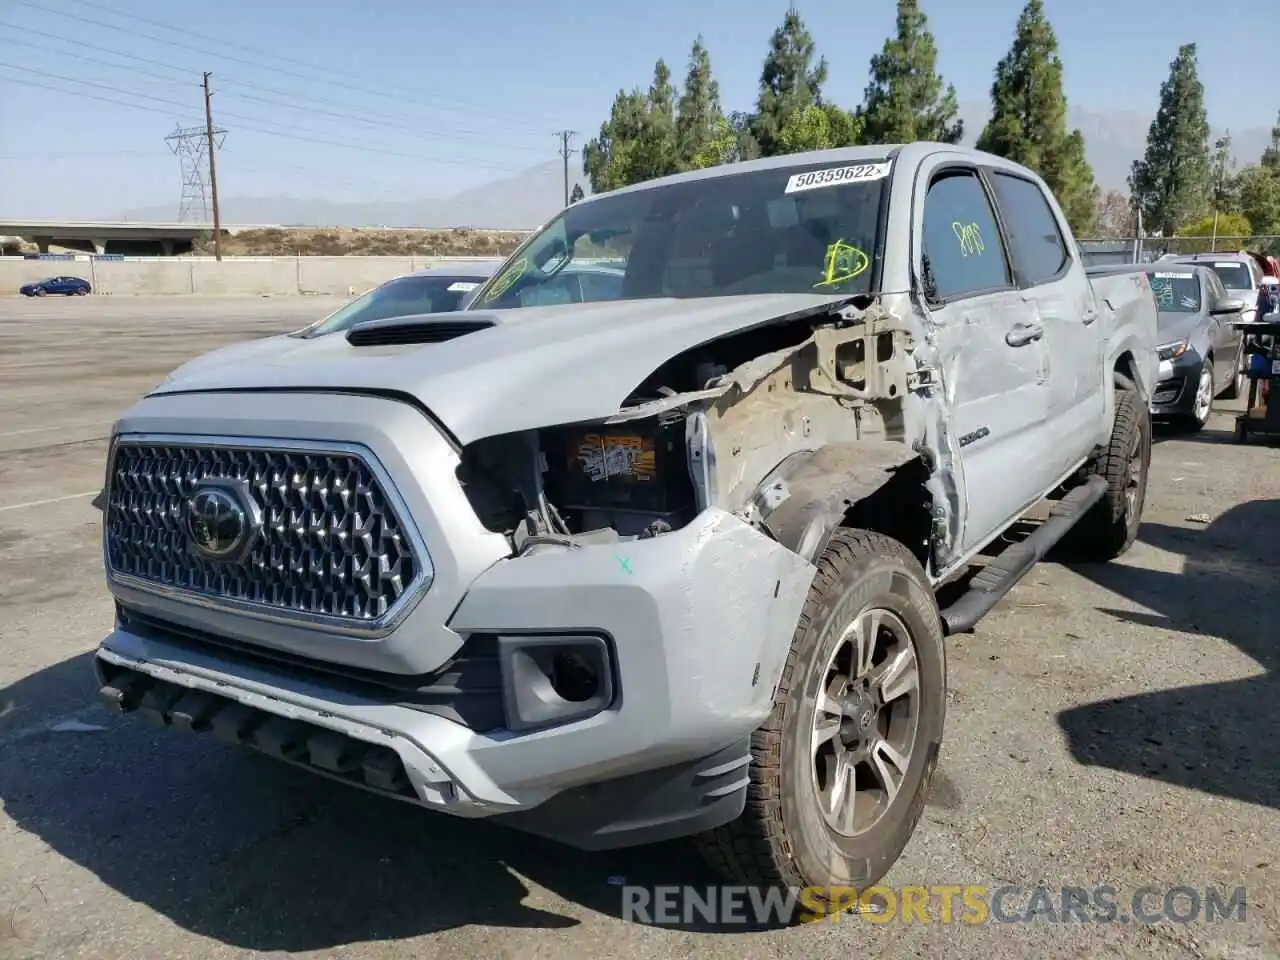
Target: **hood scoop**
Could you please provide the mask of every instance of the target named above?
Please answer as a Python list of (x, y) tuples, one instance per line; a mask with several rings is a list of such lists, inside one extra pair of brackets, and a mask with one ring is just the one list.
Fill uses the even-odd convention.
[(350, 345), (357, 347), (440, 343), (494, 326), (493, 320), (468, 319), (464, 320), (424, 320), (416, 318), (399, 318), (391, 320), (378, 320), (356, 326), (347, 333), (346, 338)]

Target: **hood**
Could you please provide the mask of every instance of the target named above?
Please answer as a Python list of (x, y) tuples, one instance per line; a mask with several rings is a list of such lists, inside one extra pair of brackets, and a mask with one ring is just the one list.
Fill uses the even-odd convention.
[(1193, 338), (1203, 327), (1205, 320), (1204, 316), (1198, 313), (1162, 312), (1157, 313), (1157, 343), (1162, 346), (1173, 343), (1186, 338)]
[[(599, 419), (616, 414), (631, 393), (667, 359), (711, 339), (786, 316), (838, 303), (847, 297), (804, 294), (773, 294), (699, 299), (650, 299), (465, 312), (468, 319), (491, 321), (494, 326), (439, 343), (392, 346), (353, 347), (342, 333), (305, 340), (281, 336), (234, 345), (201, 357), (176, 370), (153, 394), (262, 389), (372, 390), (408, 394), (419, 401), (464, 444), (483, 437), (560, 424)], [(457, 312), (434, 315), (442, 322), (458, 319)]]
[[(230, 344), (205, 353), (181, 365), (162, 381), (161, 387), (167, 387), (170, 383), (187, 378), (207, 370), (219, 369), (237, 363), (287, 352), (290, 345), (307, 342), (291, 337), (288, 333)], [(154, 392), (161, 392), (159, 386)]]

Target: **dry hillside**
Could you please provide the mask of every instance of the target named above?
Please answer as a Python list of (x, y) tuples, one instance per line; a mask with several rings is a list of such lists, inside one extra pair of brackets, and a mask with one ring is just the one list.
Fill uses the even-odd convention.
[[(223, 256), (394, 256), (398, 255), (499, 257), (509, 254), (526, 237), (524, 233), (465, 229), (421, 230), (358, 228), (269, 228), (245, 230), (223, 236), (222, 250)], [(213, 253), (210, 241), (198, 245), (197, 254)]]

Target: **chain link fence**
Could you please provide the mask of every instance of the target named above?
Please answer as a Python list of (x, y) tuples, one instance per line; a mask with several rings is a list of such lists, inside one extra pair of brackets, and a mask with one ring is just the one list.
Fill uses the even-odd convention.
[(1228, 253), (1247, 249), (1280, 256), (1280, 236), (1219, 236), (1215, 237), (1171, 237), (1084, 238), (1078, 241), (1087, 266), (1151, 262), (1167, 254), (1178, 255), (1214, 252)]

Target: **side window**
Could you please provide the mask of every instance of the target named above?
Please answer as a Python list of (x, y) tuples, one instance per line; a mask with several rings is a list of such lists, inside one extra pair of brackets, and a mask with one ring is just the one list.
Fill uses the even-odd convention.
[(1070, 257), (1054, 214), (1040, 187), (1031, 181), (1007, 174), (996, 172), (992, 176), (992, 184), (1002, 212), (1008, 236), (1011, 256), (1022, 281), (1028, 285), (1036, 285), (1056, 279), (1068, 265)]
[(943, 300), (981, 292), (1007, 288), (1011, 282), (1007, 263), (995, 217), (981, 182), (974, 171), (948, 171), (932, 182), (924, 201), (922, 251), (927, 263), (927, 275), (932, 279), (935, 295)]

